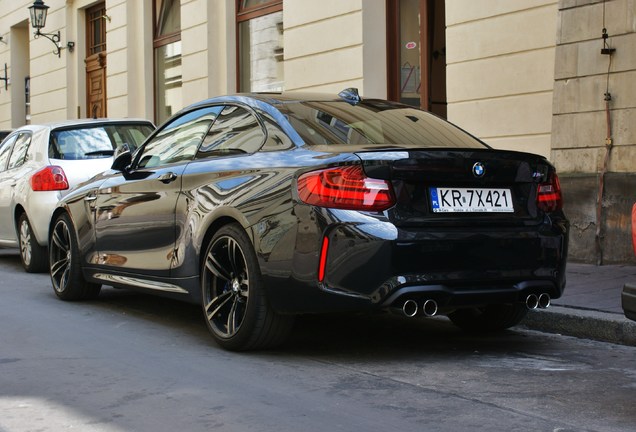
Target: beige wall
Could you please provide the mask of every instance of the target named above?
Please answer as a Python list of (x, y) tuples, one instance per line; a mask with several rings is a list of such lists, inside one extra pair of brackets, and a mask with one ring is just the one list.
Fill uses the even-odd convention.
[(312, 2), (293, 0), (285, 0), (284, 5), (284, 64), (285, 90), (319, 91), (324, 92), (337, 93), (348, 87), (357, 87), (362, 95), (368, 97), (386, 97), (386, 69), (385, 4), (384, 0), (328, 0)]
[(446, 2), (447, 82), (448, 118), (496, 148), (528, 151), (550, 157), (555, 50), (557, 26), (557, 0), (526, 0), (520, 1), (498, 0), (457, 0)]
[(236, 32), (234, 9), (234, 0), (209, 1), (205, 0), (182, 0), (181, 24), (182, 30), (183, 58), (183, 100), (186, 105), (200, 100), (206, 97), (236, 92), (236, 50), (235, 46)]
[[(107, 80), (106, 85), (108, 98), (107, 105), (107, 114), (111, 117), (145, 117), (152, 118), (153, 114), (152, 97), (152, 69), (144, 67), (148, 62), (152, 63), (151, 3), (147, 1), (130, 2), (125, 0), (108, 0), (106, 4), (106, 13), (110, 20), (104, 18), (103, 23), (106, 27), (106, 36)], [(82, 108), (82, 113), (86, 115), (85, 91), (84, 96), (77, 102)], [(85, 72), (80, 69), (80, 74), (84, 79)], [(81, 19), (85, 19), (84, 15), (80, 13)]]
[[(32, 115), (32, 123), (39, 123), (67, 118), (69, 108), (67, 94), (68, 77), (67, 70), (72, 61), (67, 50), (62, 50), (60, 59), (52, 54), (54, 47), (50, 41), (42, 37), (35, 39), (31, 30), (30, 55), (31, 97)], [(57, 0), (46, 3), (49, 7), (47, 21), (43, 32), (47, 33), (60, 29), (62, 46), (67, 43), (66, 24), (66, 6), (65, 1)], [(23, 7), (19, 12), (24, 11), (24, 15), (28, 16), (27, 7), (33, 2), (17, 2), (23, 3)]]

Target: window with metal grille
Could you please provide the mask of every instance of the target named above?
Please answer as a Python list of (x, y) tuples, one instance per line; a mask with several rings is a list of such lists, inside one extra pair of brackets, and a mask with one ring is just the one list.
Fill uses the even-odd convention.
[(104, 20), (106, 16), (105, 3), (102, 2), (86, 10), (87, 24), (87, 57), (106, 50), (106, 32)]

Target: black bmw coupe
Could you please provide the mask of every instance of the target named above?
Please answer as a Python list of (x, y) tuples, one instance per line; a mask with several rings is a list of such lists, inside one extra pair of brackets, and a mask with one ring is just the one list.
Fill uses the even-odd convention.
[(560, 297), (564, 288), (569, 225), (563, 213), (560, 185), (555, 169), (543, 156), (493, 149), (452, 124), (419, 109), (383, 100), (361, 98), (353, 88), (334, 96), (292, 93), (252, 94), (214, 98), (189, 106), (164, 123), (133, 153), (118, 154), (111, 168), (66, 195), (52, 216), (50, 231), (50, 272), (55, 293), (64, 301), (96, 298), (102, 284), (145, 291), (201, 304), (210, 332), (221, 347), (235, 351), (276, 346), (287, 338), (295, 315), (320, 312), (394, 310), (409, 317), (445, 314), (459, 327), (472, 331), (498, 331), (518, 324), (530, 308), (549, 306), (551, 299)]

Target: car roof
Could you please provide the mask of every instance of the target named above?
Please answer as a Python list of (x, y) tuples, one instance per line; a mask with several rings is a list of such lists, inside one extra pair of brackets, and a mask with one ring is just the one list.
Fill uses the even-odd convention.
[(240, 93), (232, 95), (220, 96), (203, 100), (187, 107), (186, 109), (198, 106), (227, 102), (246, 102), (246, 100), (251, 100), (260, 101), (272, 105), (279, 105), (289, 103), (304, 102), (313, 101), (311, 102), (340, 101), (344, 100), (335, 95), (327, 93), (297, 92), (260, 92), (256, 93)]
[(277, 92), (279, 93), (272, 92), (270, 93), (266, 92), (258, 93), (244, 94), (247, 96), (264, 101), (269, 103), (278, 104), (293, 102), (316, 102), (339, 101), (344, 100), (333, 94), (327, 93), (299, 92)]
[(154, 124), (150, 121), (146, 119), (132, 118), (99, 118), (97, 119), (80, 119), (68, 120), (38, 124), (25, 125), (15, 129), (15, 131), (24, 131), (26, 130), (35, 132), (35, 131), (47, 129), (52, 130), (57, 129), (87, 126), (110, 124), (135, 123), (144, 123), (154, 127)]
[[(241, 93), (215, 97), (203, 100), (190, 105), (182, 109), (164, 123), (168, 123), (171, 119), (193, 110), (210, 105), (233, 103), (245, 104), (253, 108), (261, 109), (275, 119), (291, 139), (298, 143), (303, 143), (304, 141), (292, 127), (278, 109), (283, 105), (308, 102), (352, 102), (346, 100), (343, 96), (327, 93), (295, 92), (273, 92)], [(347, 89), (341, 93), (354, 90), (357, 96), (357, 89)]]

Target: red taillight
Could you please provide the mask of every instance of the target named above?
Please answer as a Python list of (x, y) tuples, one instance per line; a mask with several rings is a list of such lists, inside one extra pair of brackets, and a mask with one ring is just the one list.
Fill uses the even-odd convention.
[(62, 168), (58, 166), (48, 166), (33, 174), (30, 180), (30, 184), (33, 191), (44, 191), (65, 190), (70, 188), (65, 174)]
[(551, 212), (563, 209), (562, 208), (562, 196), (559, 179), (556, 173), (552, 173), (548, 183), (540, 183), (537, 190), (537, 207), (544, 212)]
[(361, 166), (354, 165), (311, 172), (301, 175), (298, 180), (298, 191), (300, 200), (308, 204), (323, 207), (367, 211), (383, 211), (393, 206), (395, 202), (392, 188), (388, 181), (370, 178), (366, 176)]

